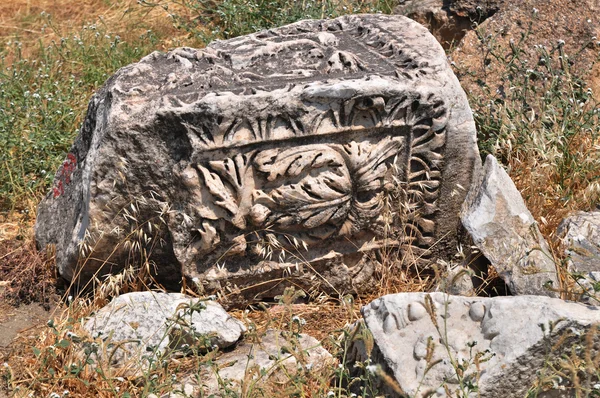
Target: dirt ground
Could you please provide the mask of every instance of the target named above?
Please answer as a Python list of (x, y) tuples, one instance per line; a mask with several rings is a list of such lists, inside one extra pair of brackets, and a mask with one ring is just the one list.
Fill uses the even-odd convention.
[(0, 357), (10, 351), (10, 345), (18, 335), (26, 332), (46, 323), (51, 316), (51, 312), (44, 309), (41, 305), (36, 303), (17, 307), (12, 306), (6, 303), (0, 303)]
[[(33, 346), (40, 333), (46, 326), (47, 321), (62, 309), (57, 305), (60, 299), (54, 288), (55, 280), (49, 276), (54, 273), (47, 267), (47, 257), (37, 254), (32, 240), (17, 239), (24, 233), (20, 228), (7, 228), (14, 223), (1, 223), (0, 228), (0, 375), (4, 374), (2, 368), (16, 352)], [(8, 396), (4, 390), (6, 383), (2, 382), (0, 386), (0, 398)]]
[[(39, 332), (46, 324), (56, 309), (56, 305), (52, 305), (49, 310), (45, 310), (41, 304), (37, 303), (22, 305), (16, 307), (4, 301), (0, 301), (0, 365), (6, 362), (18, 345), (23, 345), (23, 343), (31, 342), (31, 347), (37, 337)], [(8, 398), (8, 393), (2, 389), (4, 385), (0, 385), (0, 398)], [(6, 281), (0, 281), (0, 296), (7, 285)]]

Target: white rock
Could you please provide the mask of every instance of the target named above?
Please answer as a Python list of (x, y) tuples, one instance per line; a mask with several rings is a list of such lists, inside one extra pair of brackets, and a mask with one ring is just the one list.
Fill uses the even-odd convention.
[[(291, 347), (289, 339), (284, 338), (279, 331), (271, 329), (256, 343), (243, 342), (232, 351), (224, 354), (215, 361), (215, 366), (211, 369), (204, 369), (199, 378), (206, 397), (213, 393), (217, 397), (221, 397), (222, 386), (226, 385), (234, 391), (241, 391), (241, 383), (248, 379), (245, 374), (256, 367), (259, 372), (255, 373), (250, 379), (253, 383), (257, 381), (257, 387), (268, 378), (274, 377), (282, 383), (289, 382), (291, 377), (301, 371), (300, 366), (307, 370), (316, 371), (332, 365), (335, 361), (329, 352), (323, 348), (318, 340), (306, 334), (301, 334), (296, 348)], [(303, 360), (298, 361), (295, 355)], [(263, 371), (265, 376), (260, 376)]]
[(596, 272), (600, 271), (600, 210), (589, 212), (579, 212), (571, 216), (564, 219), (558, 227), (557, 235), (561, 237), (565, 249), (565, 253), (569, 258), (572, 270), (580, 272)]
[(576, 277), (577, 286), (573, 289), (574, 297), (583, 302), (596, 305), (600, 304), (600, 295), (597, 291), (600, 279), (600, 210), (588, 212), (578, 212), (564, 219), (560, 224), (557, 230), (557, 234), (561, 239), (567, 261), (567, 266), (572, 275)]
[[(447, 386), (453, 397), (459, 387), (459, 378), (464, 382), (470, 381), (477, 386), (482, 397), (495, 398), (523, 397), (536, 380), (538, 371), (542, 370), (548, 359), (548, 350), (552, 347), (552, 357), (559, 359), (564, 352), (570, 354), (578, 345), (584, 347), (588, 329), (600, 321), (600, 308), (543, 296), (521, 296), (488, 298), (452, 296), (442, 293), (403, 293), (381, 297), (363, 308), (364, 325), (372, 334), (375, 346), (370, 358), (396, 379), (402, 389), (411, 397), (425, 397), (427, 393)], [(351, 353), (356, 361), (364, 361), (369, 357), (362, 342), (355, 342)], [(427, 315), (411, 322), (410, 315), (414, 305), (428, 308)], [(398, 396), (383, 383), (381, 387), (392, 397)], [(457, 372), (458, 364), (467, 366), (462, 377)], [(599, 339), (596, 334), (591, 334), (596, 345)], [(428, 344), (429, 350), (433, 349), (428, 363)], [(475, 356), (479, 356), (479, 365), (475, 364)], [(468, 396), (477, 397), (478, 393), (474, 392)]]
[(91, 335), (103, 341), (108, 353), (115, 349), (114, 354), (109, 354), (110, 365), (130, 368), (135, 372), (148, 365), (149, 361), (159, 358), (164, 354), (176, 349), (183, 349), (196, 344), (225, 348), (237, 343), (246, 327), (239, 321), (231, 316), (215, 301), (206, 301), (176, 293), (160, 293), (147, 291), (123, 294), (112, 301), (87, 320), (85, 328)]
[(549, 247), (516, 187), (506, 172), (492, 155), (487, 156), (480, 184), (474, 184), (465, 201), (461, 213), (462, 223), (471, 236), (475, 244), (504, 280), (511, 292), (516, 295), (531, 294), (557, 296), (556, 292), (550, 289), (559, 289), (555, 265)]

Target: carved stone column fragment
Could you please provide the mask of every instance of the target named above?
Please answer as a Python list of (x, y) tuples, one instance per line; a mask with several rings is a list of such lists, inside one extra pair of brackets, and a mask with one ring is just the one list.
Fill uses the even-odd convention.
[(306, 288), (338, 293), (362, 291), (372, 287), (373, 274), (382, 259), (377, 253), (383, 246), (399, 250), (422, 264), (455, 251), (460, 223), (457, 213), (479, 165), (474, 122), (464, 93), (449, 67), (443, 49), (423, 27), (401, 16), (357, 15), (330, 20), (302, 22), (225, 41), (216, 41), (204, 49), (179, 48), (166, 54), (156, 52), (118, 71), (92, 99), (85, 123), (70, 155), (69, 182), (64, 182), (64, 166), (57, 175), (55, 190), (40, 204), (37, 228), (38, 244), (56, 243), (60, 273), (72, 279), (81, 271), (85, 279), (95, 272), (122, 269), (130, 259), (148, 260), (162, 281), (175, 281), (181, 272), (209, 291), (233, 292), (249, 299), (279, 294), (287, 280)]
[[(570, 364), (565, 358), (596, 358), (600, 341), (597, 330), (600, 319), (600, 308), (544, 296), (463, 297), (437, 293), (401, 293), (382, 296), (361, 309), (364, 319), (356, 323), (356, 327), (368, 329), (369, 334), (356, 330), (347, 356), (350, 369), (357, 371), (360, 367), (352, 364), (369, 360), (371, 365), (378, 366), (380, 370), (371, 376), (383, 396), (393, 398), (409, 396), (414, 398), (461, 396), (467, 397), (512, 398), (523, 397), (532, 392), (544, 397), (562, 397), (575, 396), (577, 388), (564, 370)], [(582, 372), (581, 383), (596, 384), (598, 379), (594, 372)], [(397, 387), (381, 376), (382, 371), (397, 381)], [(554, 383), (542, 383), (549, 378), (553, 378)], [(398, 394), (398, 386), (404, 393)]]

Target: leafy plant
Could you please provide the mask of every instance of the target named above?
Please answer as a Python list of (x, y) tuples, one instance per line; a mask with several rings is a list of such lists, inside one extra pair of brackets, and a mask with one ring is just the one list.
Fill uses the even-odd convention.
[[(136, 43), (123, 42), (118, 35), (112, 35), (103, 25), (86, 25), (77, 33), (70, 33), (47, 46), (40, 42), (34, 57), (23, 56), (22, 45), (17, 36), (7, 43), (8, 48), (0, 51), (0, 212), (27, 211), (36, 204), (49, 187), (59, 164), (63, 161), (76, 134), (91, 93), (120, 67), (138, 60), (157, 46), (157, 37), (150, 31), (139, 37)], [(51, 16), (46, 15), (47, 29), (57, 31)]]
[(338, 1), (326, 0), (295, 0), (291, 1), (277, 0), (225, 0), (221, 1), (207, 0), (184, 0), (162, 1), (140, 0), (139, 3), (147, 7), (160, 7), (169, 12), (175, 26), (188, 32), (192, 36), (199, 38), (207, 43), (215, 39), (227, 39), (250, 33), (291, 23), (304, 19), (315, 19), (332, 18), (346, 14), (361, 13), (391, 13), (394, 4), (388, 0), (360, 0), (356, 1), (342, 0)]

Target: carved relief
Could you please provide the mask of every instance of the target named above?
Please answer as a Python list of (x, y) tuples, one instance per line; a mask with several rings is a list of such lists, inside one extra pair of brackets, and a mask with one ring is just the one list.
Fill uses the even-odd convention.
[[(336, 21), (326, 21), (319, 25), (301, 24), (238, 38), (200, 51), (182, 49), (171, 56), (208, 65), (191, 80), (200, 81), (202, 89), (227, 87), (227, 91), (182, 102), (181, 93), (174, 101), (185, 112), (188, 103), (192, 104), (193, 123), (184, 124), (190, 141), (200, 149), (190, 160), (198, 175), (198, 181), (209, 194), (197, 195), (204, 201), (195, 217), (194, 233), (180, 256), (206, 262), (206, 255), (212, 254), (215, 261), (231, 255), (230, 238), (224, 237), (225, 222), (233, 226), (240, 241), (249, 232), (267, 231), (300, 240), (310, 247), (318, 247), (335, 240), (351, 240), (360, 235), (365, 242), (384, 238), (387, 223), (392, 222), (393, 235), (385, 237), (399, 243), (421, 249), (420, 255), (425, 258), (429, 247), (437, 241), (435, 216), (441, 183), (448, 111), (440, 97), (403, 88), (405, 82), (433, 72), (428, 62), (418, 61), (419, 55), (399, 38), (393, 38), (377, 24), (350, 17), (345, 26)], [(399, 187), (401, 204), (390, 210), (393, 216), (384, 220), (385, 196)], [(334, 76), (334, 81), (320, 81), (324, 76)]]
[[(438, 292), (434, 293), (404, 293), (387, 295), (373, 301), (361, 310), (365, 321), (357, 327), (368, 329), (373, 339), (369, 349), (360, 338), (352, 341), (348, 356), (350, 364), (369, 359), (380, 366), (389, 376), (394, 378), (405, 395), (399, 395), (390, 388), (390, 383), (382, 379), (378, 387), (381, 394), (387, 397), (408, 396), (418, 398), (437, 396), (457, 396), (464, 383), (476, 383), (481, 397), (526, 396), (530, 387), (538, 380), (539, 374), (547, 363), (547, 347), (551, 347), (555, 356), (561, 358), (571, 355), (574, 347), (587, 338), (588, 347), (598, 347), (598, 338), (592, 343), (588, 329), (598, 321), (597, 308), (547, 297), (529, 295), (491, 298), (454, 296)], [(557, 383), (551, 393), (568, 390)]]
[[(331, 20), (306, 21), (229, 40), (213, 42), (204, 49), (180, 48), (165, 54), (154, 52), (135, 64), (121, 69), (99, 92), (75, 147), (79, 158), (70, 185), (66, 178), (38, 214), (38, 239), (41, 243), (60, 242), (57, 259), (63, 275), (75, 275), (82, 235), (102, 236), (105, 243), (96, 245), (89, 256), (118, 270), (129, 259), (126, 248), (115, 250), (112, 243), (124, 241), (129, 222), (121, 220), (117, 209), (128, 208), (132, 199), (154, 192), (161, 202), (160, 209), (144, 211), (149, 220), (166, 208), (165, 229), (157, 239), (161, 255), (151, 258), (168, 278), (181, 269), (186, 276), (199, 279), (207, 291), (246, 289), (254, 298), (260, 295), (249, 287), (290, 278), (306, 281), (303, 287), (318, 289), (320, 281), (331, 292), (355, 292), (370, 285), (377, 262), (377, 250), (383, 246), (416, 251), (420, 259), (450, 258), (459, 240), (460, 221), (457, 215), (478, 163), (474, 123), (465, 97), (439, 44), (419, 25), (400, 16), (356, 15)], [(68, 217), (70, 222), (56, 226), (49, 221)], [(113, 167), (120, 161), (127, 162), (126, 170)], [(294, 250), (297, 258), (283, 258)], [(282, 293), (269, 290), (268, 296)]]
[[(232, 230), (222, 225), (223, 220), (238, 231), (238, 241), (250, 232), (283, 234), (304, 242), (309, 248), (336, 239), (351, 239), (365, 231), (370, 238), (383, 239), (385, 227), (384, 206), (386, 197), (394, 187), (400, 186), (403, 208), (392, 209), (396, 235), (391, 237), (406, 244), (425, 248), (434, 242), (436, 202), (439, 194), (447, 112), (442, 101), (431, 95), (424, 99), (411, 94), (360, 96), (336, 101), (324, 97), (327, 91), (304, 95), (304, 110), (298, 119), (272, 114), (264, 118), (239, 117), (224, 121), (212, 131), (201, 130), (205, 136), (224, 137), (223, 141), (215, 143), (219, 149), (237, 143), (242, 143), (235, 155), (219, 160), (203, 160), (217, 157), (206, 151), (189, 166), (195, 169), (197, 190), (204, 192), (195, 224), (189, 226), (196, 231), (185, 250), (193, 252), (192, 258), (200, 259), (211, 253), (221, 259), (232, 254), (231, 240), (219, 235)], [(317, 113), (311, 109), (324, 101), (328, 108)], [(368, 134), (383, 128), (379, 134)], [(301, 138), (302, 146), (296, 143)]]

